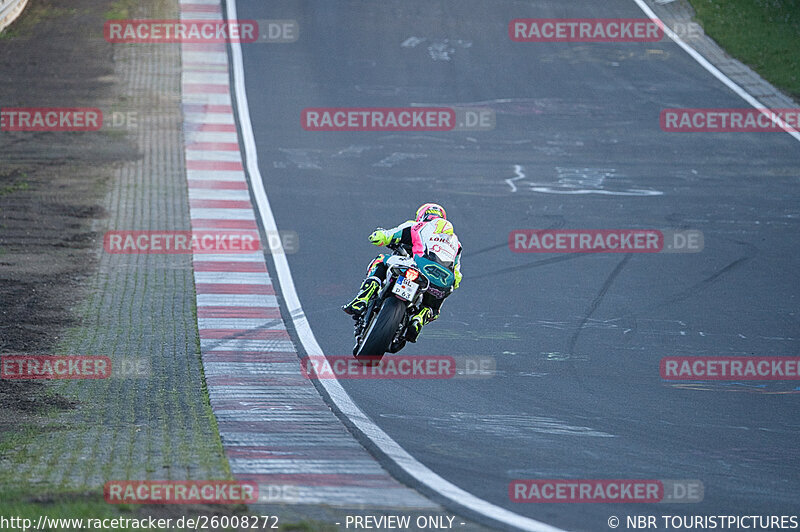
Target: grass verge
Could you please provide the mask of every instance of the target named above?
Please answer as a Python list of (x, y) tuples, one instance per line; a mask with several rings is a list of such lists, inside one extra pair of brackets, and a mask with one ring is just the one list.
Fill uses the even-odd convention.
[(39, 2), (29, 2), (20, 16), (8, 27), (4, 31), (0, 32), (0, 40), (7, 40), (15, 38), (30, 38), (33, 34), (34, 27), (45, 20), (59, 17), (74, 16), (79, 12), (74, 8), (64, 8), (48, 6), (43, 5)]
[(696, 19), (703, 27), (706, 34), (712, 38), (729, 53), (752, 68), (768, 81), (795, 99), (800, 99), (800, 24), (800, 4), (795, 0), (689, 0), (696, 12)]

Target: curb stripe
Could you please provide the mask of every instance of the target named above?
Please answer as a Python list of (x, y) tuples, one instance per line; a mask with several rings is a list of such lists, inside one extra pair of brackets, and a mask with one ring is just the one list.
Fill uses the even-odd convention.
[(248, 190), (246, 182), (227, 181), (215, 180), (206, 180), (188, 179), (188, 185), (189, 189), (204, 189), (227, 190)]
[(241, 162), (223, 161), (186, 160), (186, 166), (188, 170), (235, 170), (242, 171), (243, 169)]
[(195, 84), (187, 83), (183, 85), (183, 91), (187, 93), (202, 93), (225, 94), (229, 94), (228, 86), (221, 84)]
[(241, 262), (197, 261), (196, 259), (195, 264), (195, 271), (204, 272), (267, 272), (265, 264)]
[(195, 217), (204, 219), (211, 218), (238, 220), (252, 220), (256, 219), (252, 210), (246, 209), (209, 208), (194, 208), (190, 213), (190, 218), (195, 218)]
[(187, 175), (190, 180), (201, 181), (234, 181), (247, 184), (246, 183), (243, 172), (237, 171), (226, 171), (192, 170), (187, 170)]
[[(255, 306), (277, 306), (277, 301), (276, 296), (272, 295), (232, 294), (197, 294), (196, 298), (198, 306), (223, 306), (227, 305), (236, 306), (248, 305)], [(202, 331), (201, 332), (201, 338), (203, 338)]]
[(196, 228), (213, 229), (257, 229), (257, 225), (254, 220), (218, 220), (214, 219), (192, 218), (192, 225)]
[(288, 339), (289, 336), (286, 330), (253, 330), (219, 329), (205, 329), (200, 331), (200, 339), (224, 339), (247, 340), (261, 340), (284, 339)]
[(250, 284), (204, 283), (200, 284), (196, 284), (196, 290), (198, 294), (245, 294), (274, 295), (275, 293), (272, 285)]
[(214, 124), (204, 123), (199, 127), (198, 131), (217, 132), (229, 132), (236, 133), (236, 128), (235, 124)]
[[(380, 503), (390, 507), (434, 509), (438, 507), (414, 491), (400, 484), (355, 440), (323, 400), (313, 383), (302, 374), (297, 352), (284, 322), (263, 252), (253, 253), (194, 253), (193, 259), (200, 347), (208, 393), (232, 473), (237, 480), (254, 480), (266, 488), (282, 485), (296, 486), (297, 498), (278, 502), (354, 507)], [(263, 248), (244, 170), (230, 97), (228, 58), (225, 45), (183, 44), (182, 49), (182, 94), (186, 172), (192, 229), (240, 229), (253, 231)], [(181, 17), (223, 20), (219, 0), (191, 0), (182, 3)]]
[(237, 209), (249, 209), (250, 207), (249, 201), (227, 200), (194, 199), (190, 199), (190, 207), (203, 208)]
[(206, 199), (241, 200), (249, 199), (249, 195), (247, 191), (226, 189), (189, 189), (189, 199)]
[(239, 151), (239, 147), (237, 143), (215, 142), (195, 142), (186, 146), (186, 150), (201, 150), (224, 151)]
[(279, 307), (269, 308), (242, 306), (217, 306), (209, 305), (204, 308), (198, 308), (198, 317), (203, 318), (233, 318), (254, 319), (263, 318), (268, 319), (281, 317)]
[(271, 280), (266, 273), (262, 274), (255, 273), (205, 272), (195, 272), (194, 278), (196, 283), (215, 283), (222, 282), (240, 284), (254, 284), (271, 285)]

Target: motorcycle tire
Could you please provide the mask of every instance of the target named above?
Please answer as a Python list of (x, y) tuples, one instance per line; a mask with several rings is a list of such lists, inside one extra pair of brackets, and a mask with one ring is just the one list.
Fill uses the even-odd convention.
[(377, 316), (367, 330), (362, 343), (354, 357), (363, 363), (377, 364), (391, 345), (393, 339), (399, 328), (406, 311), (406, 304), (395, 297), (389, 297), (384, 302)]

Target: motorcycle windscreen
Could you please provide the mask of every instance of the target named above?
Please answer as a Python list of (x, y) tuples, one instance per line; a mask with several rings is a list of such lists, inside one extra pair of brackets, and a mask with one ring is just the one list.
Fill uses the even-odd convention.
[(424, 256), (416, 256), (415, 260), (419, 269), (430, 281), (435, 286), (444, 289), (453, 286), (455, 282), (455, 275), (448, 267), (435, 260), (431, 260), (430, 255)]

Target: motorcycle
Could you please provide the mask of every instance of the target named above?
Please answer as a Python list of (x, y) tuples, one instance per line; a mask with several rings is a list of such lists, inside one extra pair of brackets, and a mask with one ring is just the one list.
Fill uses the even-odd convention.
[(364, 364), (377, 365), (386, 352), (397, 353), (406, 345), (406, 333), (412, 316), (419, 312), (424, 294), (428, 293), (441, 300), (453, 290), (455, 278), (451, 270), (431, 258), (411, 255), (407, 247), (401, 244), (391, 244), (387, 246), (394, 254), (386, 260), (387, 272), (381, 288), (368, 304), (362, 316), (356, 318), (355, 331), (356, 344), (353, 350), (354, 357)]

